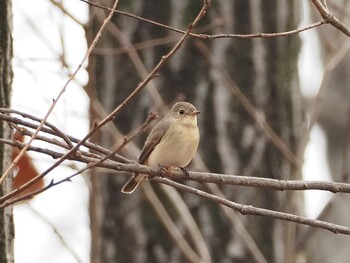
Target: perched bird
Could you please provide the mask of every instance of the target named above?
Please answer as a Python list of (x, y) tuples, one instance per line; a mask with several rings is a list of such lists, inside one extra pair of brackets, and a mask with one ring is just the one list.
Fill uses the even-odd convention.
[[(156, 124), (147, 138), (139, 159), (139, 163), (154, 167), (166, 167), (164, 168), (178, 167), (183, 168), (187, 166), (193, 158), (197, 150), (200, 137), (197, 125), (197, 116), (200, 112), (191, 103), (185, 102), (177, 102), (172, 107), (168, 113)], [(148, 175), (142, 174), (134, 174), (124, 186), (121, 192), (129, 194), (133, 192), (141, 181)]]

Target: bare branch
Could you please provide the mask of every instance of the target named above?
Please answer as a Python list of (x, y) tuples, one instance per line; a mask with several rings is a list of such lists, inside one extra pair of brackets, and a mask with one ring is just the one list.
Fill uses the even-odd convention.
[(327, 7), (322, 4), (319, 0), (311, 0), (311, 1), (317, 9), (322, 17), (330, 24), (342, 32), (346, 35), (350, 37), (350, 28), (348, 27), (342, 22), (334, 16), (334, 14), (329, 11)]
[[(266, 33), (244, 34), (214, 34), (216, 35), (190, 33), (189, 36), (202, 39), (207, 39), (214, 40), (212, 39), (233, 38), (238, 38), (242, 39), (253, 38), (271, 38), (284, 37), (292, 35), (318, 27), (322, 25), (330, 22), (331, 18), (330, 16), (319, 21), (304, 27), (303, 27), (288, 31), (276, 33)], [(115, 10), (115, 13), (139, 20), (153, 25), (158, 26), (170, 31), (176, 32), (181, 34), (185, 34), (187, 32), (180, 29), (176, 28), (139, 16), (123, 11), (119, 10)], [(110, 11), (110, 8), (90, 1), (84, 0), (79, 0), (95, 7)]]
[(57, 237), (60, 242), (66, 250), (70, 253), (77, 263), (81, 263), (83, 262), (80, 258), (79, 256), (70, 245), (66, 242), (65, 238), (61, 235), (59, 231), (52, 222), (41, 213), (34, 208), (34, 207), (29, 204), (26, 204), (27, 206), (30, 210), (32, 212), (41, 220), (47, 225), (50, 227)]
[[(329, 230), (335, 233), (350, 234), (350, 229), (329, 223), (317, 220), (313, 220), (302, 217), (275, 211), (237, 204), (227, 200), (184, 185), (179, 184), (161, 177), (166, 177), (174, 179), (185, 179), (182, 171), (175, 170), (170, 172), (166, 172), (161, 169), (156, 169), (136, 163), (137, 162), (125, 164), (106, 159), (103, 163), (100, 163), (96, 166), (112, 169), (120, 172), (122, 171), (149, 174), (153, 176), (161, 176), (159, 177), (154, 177), (153, 181), (164, 183), (189, 192), (205, 197), (227, 206), (233, 208), (243, 214), (249, 214), (269, 217), (304, 224)], [(338, 192), (350, 193), (350, 184), (342, 183), (293, 180), (279, 180), (267, 178), (227, 175), (222, 174), (194, 172), (190, 171), (186, 177), (190, 180), (194, 180), (198, 182), (207, 182), (219, 184), (227, 184), (265, 188), (276, 190), (309, 190), (313, 189), (330, 191), (335, 193)], [(80, 173), (80, 171), (57, 182), (51, 181), (51, 183), (44, 188), (23, 196), (17, 198), (15, 197), (18, 192), (18, 189), (0, 198), (0, 208), (8, 206), (33, 196), (59, 184), (70, 181), (75, 176)], [(102, 156), (90, 157), (82, 155), (76, 155), (69, 157), (73, 160), (83, 162), (89, 166), (101, 160)], [(64, 154), (47, 149), (43, 149), (38, 147), (30, 146), (30, 149), (50, 155), (57, 158)], [(25, 147), (19, 142), (14, 142), (1, 139), (1, 141), (18, 147)]]
[(286, 221), (298, 223), (328, 230), (336, 234), (350, 235), (350, 228), (318, 220), (315, 220), (300, 216), (292, 214), (269, 210), (267, 209), (259, 208), (249, 205), (245, 205), (239, 204), (203, 191), (187, 186), (165, 178), (155, 177), (157, 178), (152, 179), (157, 182), (166, 184), (174, 187), (180, 190), (200, 196), (206, 198), (219, 204), (227, 206), (239, 212), (243, 215), (252, 215), (268, 217), (276, 219), (280, 219)]
[[(232, 175), (200, 172), (196, 172), (190, 171), (186, 178), (193, 181), (211, 183), (236, 185), (243, 186), (264, 188), (282, 191), (289, 190), (318, 190), (329, 191), (333, 193), (350, 193), (350, 184), (346, 183), (319, 181), (287, 180), (280, 180), (268, 178)], [(100, 167), (122, 172), (123, 171), (134, 173), (142, 173), (157, 176), (166, 177), (177, 180), (185, 179), (185, 177), (181, 171), (174, 170), (169, 173), (133, 162), (129, 160), (129, 163), (121, 163), (110, 160), (106, 160), (106, 157), (96, 155), (90, 156), (82, 152), (82, 155), (76, 155), (68, 157), (67, 159), (85, 163), (90, 165), (85, 170), (93, 166)], [(30, 146), (29, 150), (35, 151), (49, 155), (55, 158), (60, 158), (65, 154), (51, 150), (38, 147)], [(16, 142), (0, 139), (0, 142), (6, 143), (20, 148), (24, 147), (24, 143)], [(0, 203), (12, 197), (17, 193), (18, 189), (13, 192), (0, 198)]]
[[(323, 190), (335, 193), (339, 192), (350, 193), (350, 184), (320, 181), (287, 180), (280, 180), (268, 178), (234, 175), (218, 174), (214, 173), (190, 172), (188, 179), (200, 182), (207, 182), (219, 184), (228, 184), (245, 186), (266, 188), (283, 191), (286, 190)], [(144, 173), (157, 176), (167, 176), (173, 179), (184, 179), (183, 175), (181, 171), (173, 171), (168, 174), (156, 169), (149, 168), (146, 166), (140, 165), (130, 160), (129, 159), (127, 164), (123, 164), (118, 162), (113, 162), (114, 164), (107, 162), (96, 166), (112, 169), (119, 171), (135, 172)], [(81, 156), (71, 156), (67, 159), (88, 163), (104, 158), (96, 154), (90, 154), (83, 151)], [(64, 154), (55, 151), (38, 147), (31, 147), (28, 149), (30, 150), (46, 154), (51, 156), (54, 158), (58, 158)], [(1, 139), (1, 142), (23, 149), (25, 144)], [(103, 152), (107, 152), (112, 153), (108, 150), (102, 151)]]
[(84, 27), (84, 24), (71, 14), (64, 6), (62, 2), (60, 2), (53, 0), (49, 0), (50, 2), (60, 10), (68, 17), (74, 21), (74, 22), (83, 27)]
[(288, 31), (276, 33), (266, 33), (244, 34), (219, 34), (213, 35), (205, 34), (201, 34), (195, 35), (197, 34), (190, 35), (192, 36), (200, 38), (212, 40), (214, 39), (231, 38), (247, 39), (254, 38), (276, 38), (289, 36), (297, 34), (320, 26), (324, 24), (328, 23), (328, 19), (323, 19), (319, 21), (303, 27)]

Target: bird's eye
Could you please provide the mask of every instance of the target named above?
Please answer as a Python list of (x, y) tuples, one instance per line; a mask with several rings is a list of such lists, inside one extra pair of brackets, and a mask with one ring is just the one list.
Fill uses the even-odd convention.
[(181, 115), (182, 115), (186, 112), (182, 109), (181, 109), (177, 112)]

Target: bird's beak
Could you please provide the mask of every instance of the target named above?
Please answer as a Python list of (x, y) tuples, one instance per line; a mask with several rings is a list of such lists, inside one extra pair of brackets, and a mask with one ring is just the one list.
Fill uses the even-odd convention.
[(197, 110), (193, 112), (192, 111), (191, 115), (197, 115), (201, 112)]

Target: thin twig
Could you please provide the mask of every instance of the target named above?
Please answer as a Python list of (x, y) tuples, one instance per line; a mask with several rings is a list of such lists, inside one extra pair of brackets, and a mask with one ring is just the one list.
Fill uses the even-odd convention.
[[(325, 190), (335, 192), (350, 192), (350, 184), (341, 183), (325, 182), (299, 181), (298, 180), (282, 181), (274, 179), (238, 176), (226, 175), (211, 173), (202, 173), (190, 171), (187, 177), (190, 180), (195, 180), (199, 182), (208, 182), (228, 184), (241, 185), (253, 187), (257, 187), (268, 188), (276, 190), (301, 190), (312, 189)], [(244, 214), (250, 214), (275, 218), (299, 223), (330, 230), (336, 233), (341, 233), (346, 234), (350, 233), (350, 229), (316, 220), (309, 219), (289, 214), (278, 212), (236, 204), (224, 199), (211, 195), (211, 199), (235, 209)], [(191, 188), (190, 192), (209, 198), (207, 193), (185, 186), (177, 184), (174, 182), (164, 178), (165, 175), (171, 178), (179, 179), (184, 178), (182, 171), (174, 171), (167, 173), (162, 170), (156, 169), (136, 163), (130, 164), (125, 164), (109, 161), (104, 162), (99, 166), (120, 171), (124, 171), (148, 174), (161, 177), (154, 177), (153, 181), (164, 183), (187, 191)], [(17, 198), (9, 199), (12, 195), (7, 195), (0, 198), (1, 203), (0, 208), (8, 206), (28, 198), (29, 196), (24, 196)], [(44, 188), (34, 192), (30, 196), (40, 193), (50, 188), (71, 180), (76, 174), (70, 176), (57, 182), (52, 181)], [(96, 161), (96, 159), (79, 156), (74, 157), (87, 163)]]
[(311, 0), (311, 1), (317, 9), (322, 17), (330, 24), (342, 32), (346, 35), (350, 37), (350, 28), (348, 27), (342, 22), (334, 16), (334, 14), (329, 11), (327, 7), (322, 4), (319, 0)]
[[(329, 191), (335, 193), (339, 192), (350, 193), (350, 184), (345, 183), (341, 183), (318, 181), (286, 180), (281, 180), (265, 178), (242, 176), (227, 175), (211, 173), (189, 172), (188, 179), (200, 182), (209, 182), (219, 184), (227, 184), (271, 189), (276, 190), (320, 190)], [(115, 170), (118, 171), (136, 172), (162, 176), (167, 176), (173, 179), (183, 179), (183, 174), (179, 171), (174, 171), (165, 175), (162, 171), (135, 163), (131, 164), (125, 164), (109, 161), (105, 162), (96, 166)], [(99, 159), (82, 156), (75, 156), (74, 160), (86, 163), (94, 163), (99, 160)], [(33, 148), (34, 150), (48, 154), (56, 158), (64, 155), (47, 149), (40, 149), (39, 147)], [(0, 202), (3, 202), (18, 193), (16, 191), (15, 194), (10, 195), (10, 194), (0, 198)], [(18, 142), (14, 143), (10, 141), (6, 143), (18, 146), (22, 144)], [(2, 143), (7, 141), (2, 139)], [(73, 177), (72, 175), (69, 180)]]
[[(126, 37), (119, 41), (124, 44), (124, 46), (118, 47), (96, 47), (94, 50), (94, 54), (113, 55), (118, 55), (129, 52), (135, 52), (135, 51), (167, 44), (175, 42), (178, 40), (178, 35), (172, 34), (167, 36), (158, 38), (148, 39), (136, 43), (132, 43)], [(200, 32), (204, 32), (215, 29), (221, 27), (225, 24), (225, 18), (217, 18), (209, 24), (201, 27), (196, 27), (196, 31)], [(119, 30), (122, 34), (124, 33)]]
[[(44, 125), (50, 128), (53, 132), (51, 132), (51, 134), (56, 135), (64, 140), (68, 146), (68, 148), (73, 148), (73, 145), (69, 137), (54, 125), (47, 121), (44, 121)], [(3, 113), (10, 114), (10, 113), (19, 115), (23, 117), (24, 118), (30, 119), (36, 122), (41, 123), (43, 120), (27, 113), (26, 113), (12, 109), (2, 108), (0, 108), (0, 112)], [(8, 115), (9, 116), (3, 115), (1, 115), (0, 118), (4, 120), (6, 119), (4, 118), (12, 118)], [(39, 128), (37, 127), (37, 125), (35, 129)]]
[(77, 24), (84, 28), (85, 25), (69, 12), (64, 6), (62, 2), (58, 2), (54, 0), (49, 0), (49, 2), (50, 2), (60, 10), (61, 10), (63, 14), (64, 14), (71, 19)]
[(33, 207), (29, 204), (26, 204), (29, 209), (39, 218), (52, 229), (55, 234), (59, 240), (60, 242), (72, 256), (75, 260), (78, 263), (79, 263), (83, 262), (78, 255), (71, 246), (70, 247), (64, 238), (60, 233), (56, 227), (49, 221), (49, 219), (39, 212)]
[[(244, 34), (214, 34), (216, 35), (190, 33), (189, 36), (202, 39), (207, 39), (214, 40), (212, 39), (233, 38), (247, 39), (250, 38), (271, 38), (284, 37), (300, 33), (320, 26), (324, 24), (329, 23), (331, 17), (327, 17), (317, 22), (311, 24), (307, 26), (288, 31), (276, 33), (266, 33)], [(161, 27), (167, 30), (182, 34), (187, 32), (177, 28), (176, 28), (139, 16), (120, 10), (116, 10), (115, 12), (121, 15), (136, 19), (140, 21), (144, 22)], [(84, 0), (79, 0), (81, 1), (95, 7), (100, 8), (106, 10), (110, 10), (110, 8), (90, 1)]]
[(154, 177), (154, 181), (172, 186), (180, 190), (200, 196), (219, 204), (224, 205), (233, 209), (237, 211), (243, 215), (252, 215), (268, 217), (276, 219), (280, 219), (286, 221), (293, 222), (323, 229), (328, 230), (336, 234), (350, 235), (350, 228), (335, 224), (318, 220), (315, 220), (300, 216), (292, 214), (281, 212), (260, 208), (255, 207), (250, 205), (245, 205), (239, 204), (203, 191), (184, 185), (168, 179), (159, 177)]
[[(87, 166), (79, 170), (73, 174), (66, 178), (60, 181), (56, 182), (52, 181), (49, 185), (44, 188), (37, 191), (28, 193), (28, 194), (17, 197), (12, 198), (10, 203), (12, 204), (32, 197), (52, 187), (67, 181), (76, 176), (87, 170), (102, 164), (108, 159), (115, 155), (119, 151), (129, 142), (135, 138), (138, 135), (145, 131), (153, 120), (157, 118), (157, 114), (150, 113), (146, 120), (136, 132), (132, 132), (130, 136), (125, 137), (121, 145), (118, 146), (114, 151), (110, 152), (105, 156), (100, 156), (81, 151), (79, 156), (79, 160), (88, 164)], [(54, 158), (62, 158), (63, 154), (52, 151), (48, 149), (43, 149), (38, 147), (30, 146), (29, 149), (44, 153), (50, 155)], [(0, 142), (3, 142), (19, 148), (23, 148), (25, 144), (18, 141), (14, 142), (10, 142), (0, 138)], [(17, 195), (20, 191), (17, 191), (20, 189), (15, 189), (10, 197)], [(54, 144), (65, 148), (63, 145), (56, 141), (50, 141)], [(44, 137), (44, 139), (47, 142), (51, 142)], [(38, 135), (38, 139), (43, 137), (43, 136)], [(5, 200), (9, 199), (4, 196)], [(128, 160), (127, 163), (132, 162)], [(22, 191), (23, 191), (27, 188), (25, 188)]]
[(289, 36), (293, 35), (312, 29), (320, 26), (324, 24), (328, 23), (328, 19), (323, 19), (319, 21), (303, 27), (288, 31), (276, 33), (269, 33), (237, 34), (218, 34), (214, 35), (202, 34), (194, 35), (195, 37), (212, 40), (214, 39), (231, 38), (247, 39), (258, 38), (276, 38)]
[[(161, 170), (147, 166), (139, 164), (130, 160), (129, 163), (122, 163), (109, 160), (103, 160), (105, 161), (95, 166), (117, 171), (118, 172), (142, 173), (154, 176), (161, 176), (176, 180), (181, 180), (186, 179), (203, 183), (210, 183), (242, 186), (263, 188), (281, 191), (312, 190), (317, 190), (328, 191), (334, 193), (350, 193), (350, 184), (348, 183), (321, 181), (287, 180), (282, 180), (249, 176), (234, 175), (203, 172), (190, 171), (187, 177), (184, 176), (182, 171), (175, 170), (170, 172), (165, 172)], [(104, 156), (95, 155), (91, 157), (81, 155), (77, 156), (72, 156), (68, 159), (90, 164), (96, 162), (104, 158)], [(30, 150), (46, 154), (51, 156), (54, 158), (59, 158), (64, 154), (47, 149), (31, 146)], [(0, 142), (8, 144), (17, 147), (22, 148), (25, 144), (4, 139), (0, 139)], [(5, 196), (0, 197), (0, 202), (4, 201)]]
[[(319, 190), (328, 191), (334, 193), (350, 193), (350, 184), (346, 183), (321, 181), (286, 180), (280, 180), (276, 179), (247, 176), (200, 172), (189, 171), (188, 180), (220, 184), (226, 184), (243, 186), (263, 188), (282, 191), (291, 190)], [(110, 161), (99, 164), (98, 167), (102, 167), (119, 171), (124, 171), (132, 173), (144, 173), (156, 176), (166, 176), (171, 179), (178, 180), (184, 179), (183, 172), (175, 170), (169, 173), (165, 173), (164, 171), (153, 168), (130, 161), (127, 163), (121, 163), (108, 160)], [(73, 156), (68, 159), (87, 163), (94, 162), (100, 159), (103, 159), (103, 156), (94, 155), (93, 157), (83, 156)], [(32, 147), (30, 150), (47, 154), (56, 159), (64, 154), (51, 150), (38, 147)], [(3, 139), (0, 139), (1, 142), (21, 148), (25, 145), (19, 142), (15, 142)]]
[[(209, 199), (232, 208), (238, 211), (244, 215), (247, 214), (270, 217), (273, 218), (307, 225), (332, 231), (333, 233), (350, 234), (350, 228), (318, 220), (314, 220), (291, 214), (281, 212), (273, 211), (266, 209), (258, 208), (248, 205), (241, 205), (220, 197), (175, 182), (165, 178), (162, 178), (165, 176), (164, 171), (155, 169), (135, 163), (133, 168), (130, 164), (122, 164), (118, 163), (115, 168), (118, 171), (126, 171), (157, 175), (161, 175), (161, 177), (154, 177), (152, 180), (159, 183), (163, 183), (177, 188), (177, 189), (186, 191)], [(50, 188), (63, 182), (70, 181), (71, 177), (55, 182), (51, 181), (51, 183), (43, 189), (36, 191), (37, 193), (42, 192)], [(21, 198), (8, 200), (0, 204), (0, 208), (2, 208), (22, 200), (24, 200), (25, 196)], [(189, 172), (189, 176), (202, 174), (209, 174), (207, 173), (201, 173)], [(182, 172), (173, 172), (170, 174), (176, 174), (181, 177)], [(348, 186), (348, 193), (350, 190), (350, 184), (343, 184)], [(263, 179), (261, 178), (255, 178), (254, 180)], [(280, 181), (284, 183), (288, 181)]]
[[(136, 71), (140, 77), (140, 79), (142, 79), (146, 78), (149, 74), (149, 73), (141, 58), (138, 54), (130, 41), (125, 35), (118, 27), (117, 25), (111, 24), (112, 25), (108, 28), (112, 36), (116, 38), (127, 50), (127, 54), (134, 65)], [(164, 106), (164, 102), (162, 98), (153, 81), (150, 81), (146, 88), (154, 102), (154, 103), (157, 108), (160, 108), (160, 106)], [(178, 40), (178, 38), (175, 39)]]
[[(20, 119), (10, 115), (2, 114), (6, 112), (8, 113), (12, 113), (16, 112), (20, 115), (33, 120), (39, 119), (31, 115), (21, 112), (10, 109), (0, 108), (0, 120), (7, 121), (11, 125), (19, 125), (36, 130), (39, 126), (37, 124)], [(112, 160), (118, 161), (126, 163), (130, 162), (130, 160), (118, 154), (110, 155), (111, 151), (96, 144), (85, 141), (82, 145), (87, 148), (91, 150), (105, 155), (109, 155)], [(66, 135), (69, 141), (75, 143), (77, 143), (81, 140), (67, 134), (62, 137), (63, 132), (57, 132), (58, 128), (53, 125), (52, 124), (51, 128), (43, 127), (41, 131), (64, 139)], [(65, 146), (60, 142), (51, 138), (46, 137), (41, 135), (35, 138), (61, 147), (67, 149), (71, 149)], [(32, 136), (34, 133), (27, 129), (23, 129), (22, 127), (18, 129), (21, 133), (25, 135)]]

